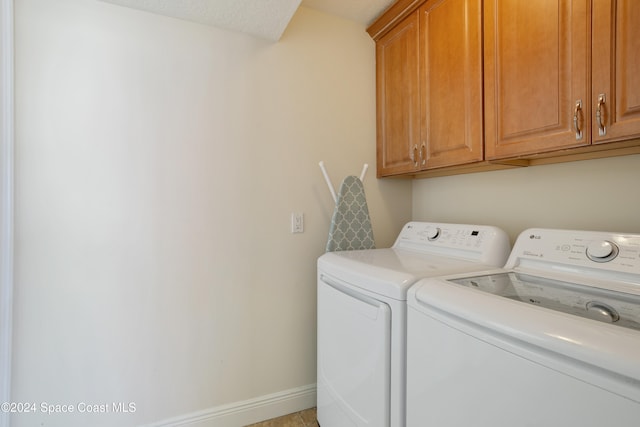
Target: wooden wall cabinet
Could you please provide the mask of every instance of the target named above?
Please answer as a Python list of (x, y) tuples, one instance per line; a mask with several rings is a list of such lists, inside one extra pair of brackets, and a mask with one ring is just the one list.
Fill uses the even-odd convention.
[(632, 138), (640, 136), (640, 56), (640, 3), (636, 0), (550, 0), (543, 2), (528, 2), (517, 0), (485, 0), (484, 8), (485, 64), (485, 147), (487, 160), (520, 157), (558, 150)]
[(640, 0), (397, 0), (367, 30), (376, 43), (377, 81), (377, 176), (427, 177), (640, 153)]
[(372, 34), (376, 42), (377, 102), (377, 176), (387, 176), (479, 161), (483, 160), (482, 63), (482, 21), (481, 0), (431, 0), (420, 4), (413, 2), (414, 9), (389, 30), (378, 36)]
[(393, 175), (415, 171), (418, 167), (418, 149), (420, 145), (419, 88), (418, 63), (419, 59), (418, 32), (418, 14), (411, 14), (377, 41), (376, 46), (376, 77), (377, 121), (377, 176)]
[(627, 139), (640, 136), (640, 2), (636, 0), (593, 0), (592, 19), (593, 34), (592, 55), (592, 81), (591, 104), (592, 143), (597, 144), (617, 140)]

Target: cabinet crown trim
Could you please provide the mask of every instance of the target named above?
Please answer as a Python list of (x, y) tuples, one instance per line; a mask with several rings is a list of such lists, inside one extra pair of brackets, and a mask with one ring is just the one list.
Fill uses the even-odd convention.
[(368, 27), (366, 31), (374, 41), (378, 40), (394, 27), (397, 23), (413, 12), (428, 0), (398, 0), (390, 6)]

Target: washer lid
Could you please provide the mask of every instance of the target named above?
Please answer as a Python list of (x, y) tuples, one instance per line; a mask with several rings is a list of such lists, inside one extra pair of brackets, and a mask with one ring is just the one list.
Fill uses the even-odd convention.
[(322, 255), (318, 260), (318, 269), (320, 273), (328, 274), (350, 285), (387, 297), (399, 300), (406, 300), (408, 288), (418, 280), (427, 277), (433, 277), (451, 274), (478, 271), (489, 268), (487, 266), (467, 260), (394, 248), (332, 252)]
[(444, 278), (429, 278), (420, 281), (411, 288), (407, 302), (410, 312), (427, 315), (464, 332), (471, 336), (543, 365), (640, 402), (640, 364), (638, 360), (640, 341), (640, 330), (616, 326), (518, 301), (456, 284)]
[(483, 275), (449, 280), (454, 283), (521, 302), (565, 313), (613, 324), (617, 326), (640, 330), (640, 296), (612, 290), (606, 290), (564, 281), (513, 272)]

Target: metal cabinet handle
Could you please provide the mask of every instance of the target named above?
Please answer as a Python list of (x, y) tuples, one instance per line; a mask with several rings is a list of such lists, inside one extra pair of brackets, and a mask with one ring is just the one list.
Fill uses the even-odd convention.
[(420, 154), (421, 160), (421, 164), (423, 167), (426, 163), (426, 146), (424, 142), (423, 142), (421, 146)]
[(417, 145), (414, 145), (412, 154), (411, 159), (414, 163), (414, 167), (417, 167), (419, 162), (418, 159), (418, 149)]
[(576, 140), (579, 140), (583, 138), (583, 133), (581, 129), (580, 129), (578, 113), (582, 110), (582, 102), (581, 100), (577, 100), (575, 104), (573, 119), (574, 126), (576, 134)]
[(597, 123), (599, 136), (603, 136), (606, 135), (606, 128), (603, 123), (602, 113), (603, 107), (606, 102), (606, 98), (605, 94), (599, 94), (598, 99), (596, 110), (596, 121)]

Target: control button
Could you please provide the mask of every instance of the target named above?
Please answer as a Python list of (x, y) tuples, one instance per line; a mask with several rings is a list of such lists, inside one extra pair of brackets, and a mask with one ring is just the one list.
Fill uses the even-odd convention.
[(429, 228), (427, 231), (427, 236), (428, 240), (432, 241), (437, 239), (440, 235), (441, 229), (437, 227), (433, 228)]
[(587, 257), (593, 261), (598, 262), (607, 262), (615, 258), (618, 254), (618, 247), (613, 243), (609, 241), (596, 241), (591, 243), (587, 246), (586, 251)]

